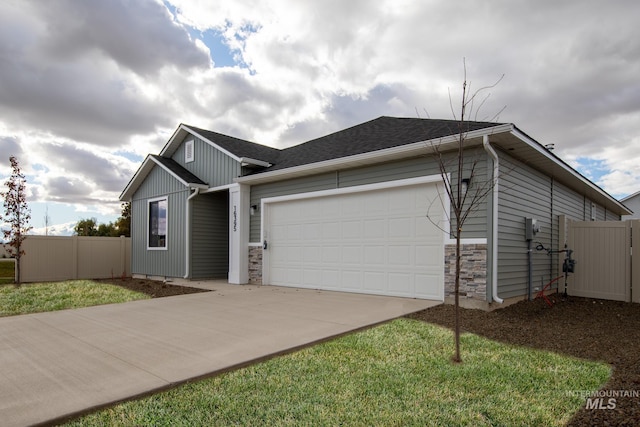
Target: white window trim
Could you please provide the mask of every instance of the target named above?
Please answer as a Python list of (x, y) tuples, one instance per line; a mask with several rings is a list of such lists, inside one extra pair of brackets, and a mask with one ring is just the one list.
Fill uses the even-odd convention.
[(194, 139), (190, 139), (186, 141), (185, 142), (185, 163), (189, 163), (194, 161), (195, 159), (195, 146)]
[[(147, 200), (147, 220), (145, 226), (146, 230), (147, 250), (153, 250), (151, 251), (160, 250), (168, 250), (168, 240), (169, 230), (168, 232), (169, 224), (169, 208), (168, 199), (167, 195), (162, 197), (153, 198)], [(149, 227), (151, 214), (150, 204), (156, 202), (165, 200), (167, 203), (166, 226), (165, 243), (164, 247), (150, 247), (150, 231)]]

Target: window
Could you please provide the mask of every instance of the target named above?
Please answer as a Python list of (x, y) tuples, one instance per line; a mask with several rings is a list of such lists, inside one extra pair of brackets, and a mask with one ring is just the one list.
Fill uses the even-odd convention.
[(193, 162), (195, 157), (194, 152), (194, 140), (189, 140), (185, 142), (185, 163)]
[(148, 249), (166, 249), (167, 239), (167, 210), (168, 204), (166, 198), (160, 199), (150, 200), (149, 205), (148, 216), (149, 220), (148, 225)]

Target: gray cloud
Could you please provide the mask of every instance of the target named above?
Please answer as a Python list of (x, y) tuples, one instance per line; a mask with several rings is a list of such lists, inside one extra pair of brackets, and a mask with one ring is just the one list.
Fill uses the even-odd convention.
[(6, 163), (6, 165), (9, 165), (9, 157), (13, 156), (17, 157), (20, 162), (23, 156), (23, 152), (21, 147), (17, 139), (12, 137), (0, 137), (0, 163)]
[(173, 22), (171, 16), (163, 5), (153, 0), (126, 1), (122, 0), (101, 0), (88, 2), (84, 0), (60, 0), (47, 2), (35, 2), (32, 10), (43, 18), (46, 26), (41, 48), (46, 55), (55, 60), (74, 60), (81, 56), (96, 50), (111, 58), (121, 66), (127, 67), (139, 74), (153, 74), (166, 65), (187, 69), (192, 67), (205, 68), (209, 67), (210, 59), (206, 52), (197, 48), (184, 28)]
[[(44, 155), (58, 168), (71, 172), (82, 178), (81, 180), (87, 185), (91, 185), (91, 191), (98, 188), (102, 191), (107, 192), (115, 192), (119, 193), (127, 183), (134, 171), (123, 168), (122, 164), (116, 164), (90, 151), (66, 145), (59, 145), (47, 144), (42, 146)], [(66, 187), (62, 185), (58, 185), (48, 189), (51, 195), (64, 194), (65, 189), (72, 190), (74, 195), (77, 194), (75, 189), (80, 188), (86, 190), (90, 188), (84, 185), (75, 185), (73, 187)], [(62, 193), (54, 193), (59, 190)], [(55, 181), (59, 183), (62, 181)]]

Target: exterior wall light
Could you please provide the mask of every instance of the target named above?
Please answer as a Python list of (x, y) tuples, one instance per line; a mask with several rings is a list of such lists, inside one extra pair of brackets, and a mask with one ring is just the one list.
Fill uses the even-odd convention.
[(465, 178), (461, 180), (461, 193), (464, 197), (466, 195), (469, 188), (471, 179), (469, 178)]

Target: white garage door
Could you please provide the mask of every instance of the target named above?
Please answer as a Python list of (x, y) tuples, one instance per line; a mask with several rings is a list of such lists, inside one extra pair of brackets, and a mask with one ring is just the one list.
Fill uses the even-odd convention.
[(443, 300), (444, 294), (444, 233), (431, 222), (442, 223), (442, 208), (437, 195), (437, 184), (431, 182), (378, 189), (367, 185), (365, 191), (352, 192), (357, 188), (350, 188), (348, 193), (321, 193), (322, 197), (278, 198), (265, 201), (264, 234), (269, 246), (264, 255), (264, 282), (274, 285)]

